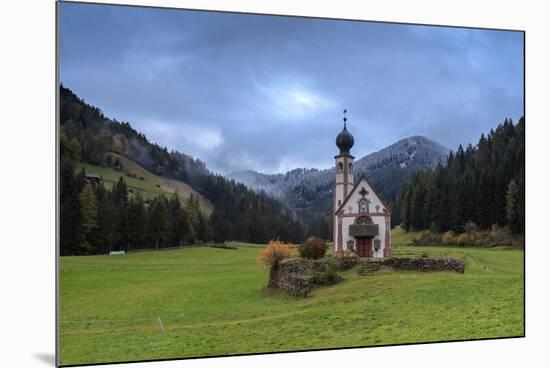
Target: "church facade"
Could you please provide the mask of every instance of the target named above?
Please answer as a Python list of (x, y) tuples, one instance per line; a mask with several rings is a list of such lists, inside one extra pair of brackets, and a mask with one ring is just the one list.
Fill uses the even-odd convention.
[(389, 209), (382, 201), (368, 182), (364, 170), (358, 181), (354, 184), (354, 157), (349, 153), (354, 143), (354, 137), (347, 131), (346, 122), (346, 117), (344, 117), (344, 127), (335, 140), (340, 152), (335, 158), (336, 164), (335, 170), (336, 178), (333, 190), (333, 233), (334, 255), (341, 256), (347, 251), (353, 252), (360, 257), (377, 258), (384, 258), (391, 257), (391, 217)]

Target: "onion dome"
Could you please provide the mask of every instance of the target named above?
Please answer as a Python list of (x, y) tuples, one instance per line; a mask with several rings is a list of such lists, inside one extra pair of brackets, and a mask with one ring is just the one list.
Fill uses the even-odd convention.
[[(336, 138), (336, 144), (337, 146), (340, 150), (340, 154), (350, 154), (350, 149), (353, 147), (354, 143), (354, 139), (352, 135), (348, 131), (346, 127), (346, 123), (347, 119), (346, 117), (343, 118), (344, 122), (344, 127), (342, 131), (340, 132)], [(346, 111), (343, 112), (346, 113)]]

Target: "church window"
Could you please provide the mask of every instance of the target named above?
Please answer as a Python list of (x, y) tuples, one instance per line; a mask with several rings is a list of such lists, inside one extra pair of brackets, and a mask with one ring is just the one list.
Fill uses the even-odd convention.
[(353, 168), (353, 164), (351, 163), (350, 162), (348, 166), (349, 170), (349, 173), (352, 173)]
[(369, 210), (368, 205), (368, 201), (365, 199), (361, 199), (359, 202), (359, 212), (368, 212)]
[(338, 166), (337, 173), (342, 173), (343, 171), (343, 163), (341, 162), (339, 162), (337, 168)]
[(372, 220), (369, 217), (365, 216), (360, 216), (362, 217), (358, 217), (355, 223), (360, 225), (363, 224), (372, 224)]

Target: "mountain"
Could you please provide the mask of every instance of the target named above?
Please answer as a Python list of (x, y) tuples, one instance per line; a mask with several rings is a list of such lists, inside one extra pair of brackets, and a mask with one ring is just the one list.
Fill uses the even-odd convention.
[[(139, 192), (146, 204), (137, 204), (125, 218), (138, 218), (146, 211), (152, 211), (147, 218), (152, 224), (133, 224), (138, 228), (146, 232), (139, 247), (181, 245), (182, 238), (189, 242), (237, 240), (247, 242), (264, 244), (273, 239), (297, 243), (303, 239), (304, 229), (296, 219), (292, 211), (277, 199), (210, 172), (202, 161), (182, 152), (172, 151), (151, 141), (142, 133), (134, 129), (129, 122), (120, 122), (113, 118), (107, 118), (99, 108), (88, 104), (69, 89), (60, 84), (59, 95), (59, 125), (60, 179), (62, 235), (61, 246), (62, 254), (94, 254), (102, 251), (104, 242), (99, 238), (108, 232), (112, 249), (130, 249), (130, 226), (125, 221), (116, 226), (107, 215), (114, 211), (130, 210), (119, 204), (128, 202)], [(174, 220), (185, 216), (169, 214), (167, 200), (176, 198), (187, 199), (192, 195), (206, 216), (192, 212), (187, 218), (188, 226), (179, 226), (179, 222)], [(86, 174), (104, 176), (103, 183), (84, 190)], [(167, 226), (173, 226), (172, 230), (177, 233), (185, 232), (177, 243), (169, 239)], [(82, 218), (79, 206), (84, 202), (90, 209), (88, 218)], [(94, 201), (103, 200), (102, 204), (107, 210), (93, 211)], [(83, 225), (95, 231), (88, 231), (86, 240), (81, 237)], [(96, 221), (108, 225), (96, 227), (94, 220), (96, 216), (101, 219)], [(119, 186), (119, 178), (124, 179)]]
[[(335, 176), (334, 168), (321, 170), (315, 169), (304, 169), (298, 168), (283, 174), (264, 174), (249, 170), (230, 173), (226, 178), (242, 183), (254, 190), (263, 191), (274, 197), (279, 199), (291, 208), (303, 224), (310, 225), (320, 217), (329, 215), (332, 208), (332, 188)], [(382, 198), (387, 202), (394, 203), (397, 199), (402, 187), (414, 172), (427, 170), (445, 162), (450, 150), (440, 144), (422, 136), (412, 136), (401, 140), (381, 150), (355, 160), (355, 176), (356, 180), (363, 172), (363, 164), (366, 169), (366, 176)]]

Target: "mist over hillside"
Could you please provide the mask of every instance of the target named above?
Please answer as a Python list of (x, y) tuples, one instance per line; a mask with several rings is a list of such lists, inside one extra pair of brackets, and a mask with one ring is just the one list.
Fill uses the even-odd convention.
[[(264, 174), (251, 170), (237, 171), (229, 174), (225, 177), (244, 184), (249, 188), (259, 191), (263, 191), (280, 200), (290, 207), (302, 223), (309, 225), (320, 217), (329, 216), (332, 209), (332, 188), (334, 184), (335, 175), (334, 168), (323, 170), (298, 168), (282, 174)], [(360, 158), (355, 161), (355, 179), (362, 175), (364, 170), (369, 181), (385, 201), (391, 204), (397, 200), (402, 187), (414, 172), (427, 170), (435, 167), (440, 163), (445, 163), (447, 157), (450, 150), (440, 144), (422, 136), (412, 136), (401, 140), (383, 149)]]

